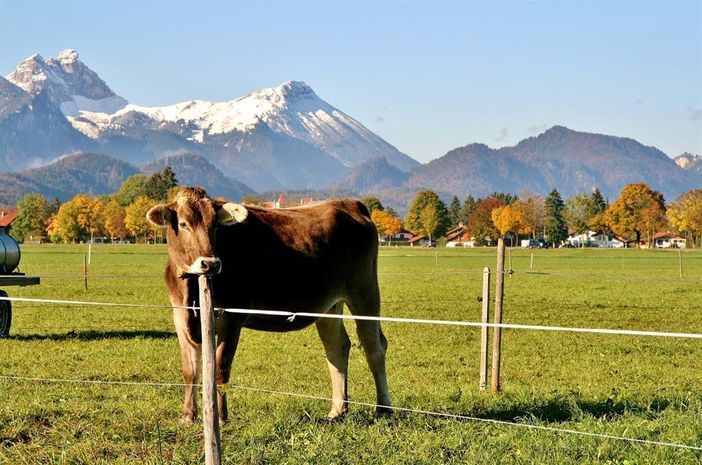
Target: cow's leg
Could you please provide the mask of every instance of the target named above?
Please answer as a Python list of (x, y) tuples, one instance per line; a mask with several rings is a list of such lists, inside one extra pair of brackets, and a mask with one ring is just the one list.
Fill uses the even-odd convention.
[[(342, 417), (347, 411), (347, 381), (348, 365), (350, 346), (350, 340), (341, 319), (321, 318), (317, 320), (316, 325), (319, 335), (324, 347), (332, 382), (332, 406), (327, 418), (334, 419)], [(328, 313), (342, 314), (343, 310), (343, 302), (338, 302)]]
[(174, 309), (173, 316), (181, 352), (182, 368), (183, 378), (185, 385), (185, 394), (182, 411), (182, 421), (186, 424), (192, 424), (195, 420), (197, 416), (197, 390), (195, 385), (198, 381), (199, 369), (201, 365), (201, 344), (197, 343), (192, 337), (188, 328), (189, 311), (182, 309)]
[(217, 397), (219, 414), (222, 422), (228, 422), (227, 393), (227, 387), (230, 377), (232, 363), (237, 347), (242, 326), (241, 319), (225, 313), (217, 323), (217, 338), (218, 342), (216, 352), (216, 377), (219, 388)]
[[(375, 381), (376, 390), (377, 414), (391, 414), (391, 401), (388, 388), (386, 369), (386, 363), (387, 341), (382, 331), (379, 321), (356, 320), (358, 336), (364, 351), (367, 362)], [(351, 299), (347, 302), (352, 315), (375, 316), (380, 316), (380, 302), (379, 291), (376, 283), (364, 292), (355, 293)]]

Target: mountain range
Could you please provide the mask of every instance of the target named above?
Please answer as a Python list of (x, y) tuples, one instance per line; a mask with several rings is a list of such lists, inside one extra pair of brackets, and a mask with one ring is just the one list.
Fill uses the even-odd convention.
[[(628, 138), (579, 132), (558, 125), (510, 147), (492, 148), (476, 142), (457, 148), (423, 165), (403, 153), (345, 113), (323, 100), (305, 82), (291, 81), (225, 102), (194, 100), (166, 106), (148, 107), (130, 104), (81, 61), (76, 50), (66, 50), (47, 60), (36, 54), (25, 59), (5, 78), (0, 77), (0, 168), (3, 190), (0, 201), (8, 203), (22, 192), (38, 191), (50, 196), (69, 197), (79, 191), (97, 194), (112, 188), (131, 173), (154, 171), (171, 162), (182, 183), (208, 185), (214, 194), (234, 198), (253, 192), (311, 189), (349, 189), (361, 195), (378, 195), (403, 211), (416, 191), (431, 188), (447, 199), (452, 195), (481, 197), (496, 191), (517, 193), (524, 190), (543, 194), (557, 187), (564, 197), (599, 187), (605, 195), (613, 199), (627, 182), (645, 182), (671, 200), (683, 191), (702, 186), (702, 157), (685, 153), (674, 160), (661, 151)], [(80, 153), (91, 155), (65, 157)]]
[(93, 196), (110, 194), (116, 192), (128, 177), (137, 174), (150, 174), (161, 170), (166, 166), (171, 166), (179, 182), (184, 185), (199, 185), (215, 195), (231, 199), (240, 199), (244, 196), (255, 193), (252, 189), (244, 184), (227, 177), (200, 155), (186, 153), (162, 158), (138, 167), (123, 161), (99, 154), (83, 153), (63, 157), (46, 166), (24, 170), (14, 173), (0, 173), (0, 185), (4, 186), (0, 192), (0, 205), (14, 205), (27, 193), (40, 193), (48, 198), (58, 198), (65, 202), (77, 193), (85, 193)]

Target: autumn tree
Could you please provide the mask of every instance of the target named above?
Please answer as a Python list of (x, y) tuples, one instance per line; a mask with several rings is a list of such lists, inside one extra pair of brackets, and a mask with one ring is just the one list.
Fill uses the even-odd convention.
[(649, 185), (642, 183), (629, 184), (622, 189), (619, 196), (609, 207), (605, 213), (606, 220), (613, 231), (622, 236), (635, 240), (638, 247), (642, 233), (649, 233), (662, 225), (661, 220), (665, 214), (664, 200), (661, 193), (650, 189)]
[[(442, 236), (449, 228), (449, 221), (447, 209), (444, 203), (434, 191), (425, 190), (417, 193), (413, 202), (405, 219), (405, 227), (417, 234), (424, 234), (430, 236)], [(433, 216), (436, 216), (436, 226), (429, 229), (426, 228), (433, 226)], [(426, 214), (423, 213), (426, 208), (430, 208)]]
[(103, 232), (104, 216), (103, 218), (104, 204), (100, 199), (93, 198), (84, 194), (78, 194), (60, 207), (55, 217), (54, 226), (54, 232), (52, 240), (57, 240), (69, 242), (84, 241), (88, 240), (91, 235)]
[(689, 235), (693, 243), (698, 246), (702, 246), (702, 189), (695, 189), (684, 193), (669, 206), (668, 211), (668, 217), (671, 224), (675, 229), (681, 233)]
[(152, 225), (147, 221), (146, 216), (147, 212), (158, 202), (145, 197), (139, 197), (126, 208), (124, 221), (126, 229), (131, 235), (137, 239), (141, 238), (145, 241), (147, 236), (153, 229)]
[(511, 233), (514, 234), (518, 234), (525, 229), (525, 221), (522, 210), (516, 202), (510, 205), (507, 205), (493, 209), (491, 213), (491, 219), (502, 237), (505, 237)]
[(488, 197), (484, 199), (478, 200), (468, 219), (467, 228), (469, 233), (479, 245), (485, 245), (489, 243), (491, 239), (495, 239), (500, 236), (500, 232), (496, 227), (492, 220), (492, 211), (497, 208), (502, 207), (505, 205), (502, 201), (493, 197)]
[(566, 221), (564, 216), (565, 204), (558, 190), (554, 188), (545, 199), (545, 239), (554, 246), (559, 244), (567, 239), (568, 235), (568, 230)]
[(46, 199), (40, 194), (27, 194), (17, 203), (18, 215), (12, 225), (13, 234), (18, 240), (23, 240), (31, 234), (42, 235), (49, 217), (49, 205)]
[(125, 224), (126, 210), (119, 203), (116, 199), (112, 199), (105, 203), (103, 218), (103, 226), (104, 230), (110, 237), (113, 241), (117, 237), (122, 239), (126, 236), (127, 232)]
[(384, 207), (379, 199), (375, 197), (365, 197), (360, 200), (368, 209), (371, 214), (375, 211), (383, 211)]
[(371, 219), (376, 226), (379, 236), (383, 237), (387, 236), (391, 236), (399, 233), (402, 227), (401, 220), (385, 211), (380, 210), (376, 210), (371, 213)]
[(544, 230), (545, 210), (544, 198), (536, 194), (527, 192), (522, 194), (519, 199), (511, 203), (518, 210), (522, 218), (522, 227), (516, 234), (527, 234), (533, 236)]

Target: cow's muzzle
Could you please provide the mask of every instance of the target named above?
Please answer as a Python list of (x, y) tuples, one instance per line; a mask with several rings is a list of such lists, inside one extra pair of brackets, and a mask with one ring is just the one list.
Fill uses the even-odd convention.
[(220, 259), (216, 257), (197, 257), (187, 271), (189, 274), (202, 275), (210, 276), (219, 273), (221, 270), (222, 264)]

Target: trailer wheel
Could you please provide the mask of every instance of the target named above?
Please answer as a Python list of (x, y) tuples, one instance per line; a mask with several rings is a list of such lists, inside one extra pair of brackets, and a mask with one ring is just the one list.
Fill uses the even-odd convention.
[[(0, 338), (5, 338), (9, 337), (9, 331), (10, 331), (12, 315), (11, 302), (7, 300), (0, 300)], [(4, 297), (8, 297), (8, 294), (4, 291), (0, 290), (0, 296)]]

